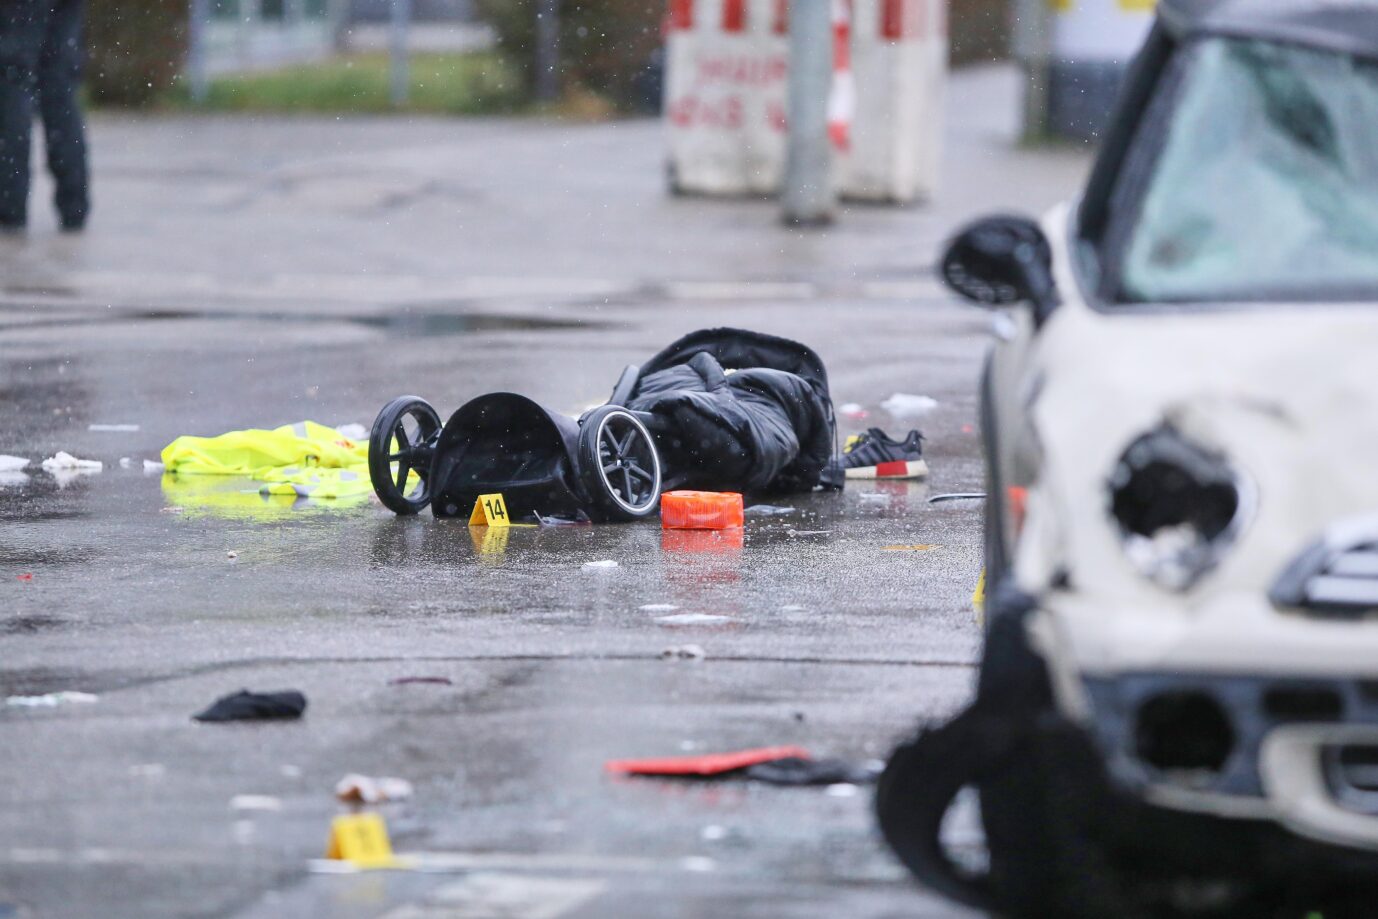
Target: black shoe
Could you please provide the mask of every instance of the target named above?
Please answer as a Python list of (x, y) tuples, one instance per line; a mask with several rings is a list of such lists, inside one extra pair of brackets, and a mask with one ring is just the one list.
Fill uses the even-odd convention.
[(922, 434), (912, 430), (902, 442), (890, 439), (880, 428), (872, 428), (862, 434), (849, 437), (843, 451), (842, 461), (847, 479), (914, 479), (925, 478), (929, 471), (921, 451)]

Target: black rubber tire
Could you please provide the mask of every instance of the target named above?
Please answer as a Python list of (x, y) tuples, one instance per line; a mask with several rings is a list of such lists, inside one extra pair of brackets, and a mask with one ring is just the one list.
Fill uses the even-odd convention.
[(970, 710), (942, 727), (922, 732), (917, 738), (896, 748), (877, 783), (875, 805), (881, 832), (902, 863), (927, 887), (959, 903), (980, 910), (991, 910), (995, 903), (987, 876), (968, 874), (961, 869), (945, 849), (940, 838), (941, 823), (959, 793), (975, 781), (983, 751), (977, 749), (969, 730)]
[[(431, 499), (430, 476), (434, 445), (441, 429), (441, 421), (435, 409), (423, 399), (409, 395), (396, 398), (386, 405), (376, 418), (369, 439), (369, 470), (373, 487), (381, 502), (397, 514), (405, 516), (417, 514), (429, 504)], [(404, 488), (411, 469), (416, 469), (421, 482), (409, 495)], [(415, 432), (408, 432), (404, 422), (410, 416), (415, 422)], [(394, 439), (401, 441), (397, 453), (391, 452)]]
[(997, 593), (1008, 572), (1008, 563), (1004, 532), (1004, 494), (999, 472), (999, 456), (992, 388), (993, 366), (989, 357), (983, 371), (980, 389), (980, 421), (985, 462), (984, 550), (985, 594), (988, 599), (985, 620), (988, 630), (992, 620), (989, 599)]
[(591, 411), (581, 419), (576, 462), (580, 481), (591, 503), (594, 516), (608, 521), (631, 521), (651, 517), (657, 513), (662, 482), (662, 469), (653, 436), (634, 413), (619, 406), (605, 405)]

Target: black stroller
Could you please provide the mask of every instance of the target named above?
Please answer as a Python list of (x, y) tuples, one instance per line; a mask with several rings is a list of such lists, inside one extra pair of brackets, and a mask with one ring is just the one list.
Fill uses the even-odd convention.
[(420, 397), (405, 396), (392, 400), (377, 417), (370, 436), (369, 465), (373, 486), (383, 504), (400, 515), (416, 514), (430, 504), (436, 517), (468, 516), (480, 494), (502, 493), (512, 520), (545, 517), (621, 522), (655, 515), (662, 491), (681, 488), (765, 493), (842, 487), (830, 464), (835, 448), (835, 423), (824, 366), (812, 349), (786, 339), (731, 328), (699, 331), (682, 338), (640, 367), (625, 368), (608, 403), (590, 410), (577, 420), (549, 411), (526, 397), (509, 393), (483, 394), (460, 407), (443, 426), (435, 409)]

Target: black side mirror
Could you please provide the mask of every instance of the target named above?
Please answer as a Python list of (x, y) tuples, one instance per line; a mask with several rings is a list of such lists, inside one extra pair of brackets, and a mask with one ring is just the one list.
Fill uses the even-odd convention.
[(1020, 302), (1033, 304), (1035, 323), (1040, 326), (1059, 304), (1052, 272), (1051, 247), (1038, 225), (1028, 218), (1016, 216), (992, 216), (980, 220), (964, 228), (949, 244), (941, 264), (942, 277), (950, 288), (967, 299), (987, 306), (1002, 306)]

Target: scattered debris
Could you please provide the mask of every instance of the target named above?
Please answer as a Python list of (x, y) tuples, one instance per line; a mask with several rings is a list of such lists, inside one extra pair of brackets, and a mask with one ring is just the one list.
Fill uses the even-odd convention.
[(94, 703), (98, 701), (99, 697), (93, 694), (77, 691), (60, 691), (42, 695), (30, 696), (11, 696), (6, 699), (6, 704), (10, 706), (35, 708), (42, 707), (56, 707), (64, 704), (81, 703)]
[[(834, 758), (815, 759), (804, 749), (793, 745), (712, 754), (636, 760), (616, 760), (605, 763), (605, 772), (624, 775), (706, 778), (737, 777), (779, 786), (827, 786), (829, 795), (848, 796), (856, 794), (860, 786), (874, 784), (884, 769), (884, 762), (874, 760), (856, 763)], [(704, 839), (722, 839), (728, 833), (720, 827), (704, 829)]]
[(735, 621), (730, 616), (696, 613), (679, 613), (671, 615), (657, 617), (655, 621), (665, 626), (682, 626), (720, 624)]
[(220, 722), (240, 720), (298, 719), (306, 709), (307, 701), (304, 695), (297, 691), (289, 690), (272, 693), (254, 693), (247, 690), (222, 697), (205, 710), (193, 716), (194, 720), (204, 722)]
[(639, 609), (644, 612), (672, 612), (678, 610), (678, 606), (672, 604), (658, 603), (656, 604), (648, 604), (640, 606)]
[(227, 550), (227, 559), (234, 560), (238, 558), (238, 552), (234, 550)]
[(983, 500), (987, 497), (985, 493), (973, 493), (955, 493), (934, 495), (928, 498), (928, 503), (933, 504), (959, 500)]
[(857, 785), (848, 783), (830, 784), (826, 789), (825, 794), (831, 797), (854, 797), (861, 792)]
[(869, 417), (869, 413), (861, 404), (850, 402), (837, 407), (838, 414), (845, 418), (859, 420)]
[(880, 407), (897, 420), (905, 421), (920, 418), (927, 415), (938, 406), (937, 400), (927, 396), (902, 393), (896, 393), (880, 403)]
[(660, 657), (664, 659), (701, 660), (706, 657), (706, 652), (701, 646), (693, 644), (668, 647), (661, 652)]
[(715, 530), (738, 529), (744, 527), (743, 497), (739, 492), (679, 491), (666, 491), (661, 497), (661, 520), (663, 529)]
[(172, 505), (160, 509), (160, 513), (169, 514), (180, 514), (185, 513), (185, 508), (177, 505)]
[(587, 562), (582, 565), (582, 571), (599, 571), (615, 569), (620, 567), (619, 563), (613, 560), (600, 560), (598, 561)]
[(868, 492), (857, 495), (862, 503), (875, 504), (881, 504), (888, 503), (891, 496), (876, 492)]
[(44, 460), (41, 464), (42, 469), (50, 472), (63, 471), (88, 472), (100, 472), (103, 468), (103, 463), (99, 461), (80, 459), (60, 450), (55, 456)]
[(425, 684), (444, 685), (449, 686), (454, 684), (450, 678), (441, 676), (408, 676), (389, 680), (389, 685), (402, 685)]
[(788, 516), (797, 512), (797, 508), (784, 506), (776, 506), (765, 504), (758, 504), (746, 508), (743, 512), (745, 516), (775, 517), (780, 516)]
[(882, 551), (899, 552), (920, 552), (936, 550), (944, 547), (940, 545), (930, 544), (896, 544), (882, 547)]
[(142, 465), (142, 467), (145, 474), (162, 473), (165, 469), (165, 465), (160, 462), (144, 459)]
[(730, 831), (725, 827), (718, 825), (709, 825), (702, 828), (700, 834), (701, 838), (706, 841), (720, 841), (725, 839), (730, 835)]
[(821, 530), (805, 531), (795, 530), (791, 528), (786, 530), (786, 534), (791, 537), (802, 537), (830, 535), (832, 531), (828, 530)]
[(591, 521), (582, 515), (575, 518), (566, 518), (554, 516), (543, 516), (538, 512), (534, 512), (540, 526), (549, 527), (582, 526), (591, 525)]
[(121, 457), (118, 462), (120, 469), (130, 469), (133, 465), (133, 460), (128, 457)]
[(815, 759), (804, 757), (784, 757), (750, 766), (746, 771), (746, 778), (770, 784), (788, 786), (799, 786), (836, 785), (842, 783), (853, 785), (863, 785), (875, 783), (884, 768), (884, 762), (874, 760), (858, 764), (835, 758)]
[(282, 810), (282, 804), (279, 798), (266, 795), (242, 794), (230, 798), (230, 809), (240, 811), (256, 811), (275, 812)]
[(626, 760), (612, 760), (605, 763), (605, 771), (616, 774), (655, 776), (717, 776), (740, 771), (759, 764), (787, 758), (810, 759), (810, 754), (798, 746), (780, 746), (692, 756)]
[(30, 465), (30, 461), (25, 458), (16, 456), (0, 454), (0, 472), (11, 472), (20, 471), (26, 468)]
[(140, 431), (140, 426), (136, 424), (120, 423), (114, 423), (112, 424), (92, 424), (88, 425), (88, 431), (93, 432), (127, 432), (131, 433)]
[(371, 777), (359, 774), (348, 774), (337, 783), (334, 790), (337, 798), (342, 801), (352, 803), (373, 804), (406, 800), (412, 796), (414, 790), (412, 784), (404, 779), (393, 777)]
[(16, 576), (16, 580), (23, 582), (32, 582), (34, 577), (32, 573), (25, 572)]

